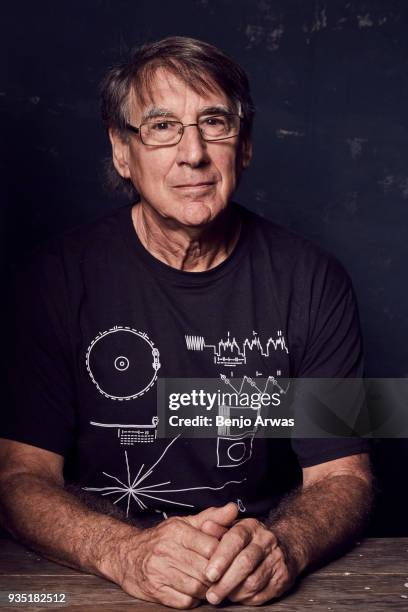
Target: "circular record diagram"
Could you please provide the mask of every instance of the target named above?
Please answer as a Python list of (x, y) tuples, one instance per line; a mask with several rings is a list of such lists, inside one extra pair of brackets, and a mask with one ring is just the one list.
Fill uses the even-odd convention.
[(159, 352), (146, 333), (127, 327), (117, 326), (109, 330), (100, 333), (92, 342), (88, 348), (86, 355), (86, 367), (92, 381), (96, 386), (99, 392), (108, 398), (115, 400), (130, 400), (139, 397), (148, 391), (154, 384), (157, 378), (157, 373), (160, 367)]

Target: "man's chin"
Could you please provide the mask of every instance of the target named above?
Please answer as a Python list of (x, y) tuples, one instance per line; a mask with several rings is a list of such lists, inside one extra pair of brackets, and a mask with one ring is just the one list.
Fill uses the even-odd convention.
[(178, 219), (179, 222), (184, 225), (190, 227), (205, 227), (215, 219), (221, 211), (221, 210), (204, 202), (196, 201), (184, 204), (183, 209)]

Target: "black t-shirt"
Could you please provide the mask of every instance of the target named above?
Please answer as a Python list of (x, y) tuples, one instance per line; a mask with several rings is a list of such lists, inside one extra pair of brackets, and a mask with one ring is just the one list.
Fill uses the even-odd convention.
[(123, 207), (88, 227), (70, 232), (33, 258), (19, 282), (16, 331), (15, 400), (3, 433), (6, 437), (75, 458), (76, 480), (81, 486), (118, 504), (128, 513), (179, 513), (200, 511), (206, 507), (236, 501), (243, 513), (264, 515), (299, 480), (300, 468), (367, 450), (367, 443), (354, 439), (266, 439), (248, 436), (232, 443), (224, 436), (212, 439), (157, 438), (157, 377), (175, 378), (274, 377), (336, 378), (362, 376), (361, 341), (357, 311), (350, 281), (337, 261), (305, 240), (235, 204), (242, 218), (242, 231), (234, 251), (223, 263), (205, 272), (187, 272), (173, 269), (155, 258), (141, 245), (132, 223), (130, 206)]

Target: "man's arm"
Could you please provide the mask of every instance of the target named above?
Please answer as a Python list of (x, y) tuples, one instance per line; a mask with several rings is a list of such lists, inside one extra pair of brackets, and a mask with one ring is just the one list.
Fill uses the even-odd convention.
[(195, 607), (205, 595), (209, 582), (205, 577), (205, 568), (218, 543), (217, 536), (203, 533), (200, 528), (203, 521), (211, 517), (218, 525), (219, 534), (236, 519), (237, 511), (235, 505), (231, 504), (219, 509), (210, 509), (192, 517), (174, 517), (152, 528), (142, 529), (90, 509), (64, 489), (63, 470), (63, 458), (58, 454), (17, 442), (2, 439), (0, 447), (0, 521), (15, 537), (53, 561), (102, 576), (117, 583), (132, 596), (178, 608)]
[(303, 469), (303, 486), (284, 500), (276, 512), (272, 512), (267, 522), (268, 527), (274, 531), (278, 538), (288, 550), (288, 555), (293, 559), (300, 571), (321, 562), (343, 550), (360, 535), (367, 523), (372, 506), (373, 498), (372, 476), (368, 454), (363, 453), (327, 462)]
[[(244, 519), (236, 523), (223, 537), (207, 568), (207, 575), (214, 583), (207, 593), (207, 599), (212, 603), (217, 603), (225, 598), (251, 605), (259, 604), (281, 595), (290, 588), (298, 575), (307, 568), (332, 556), (341, 551), (359, 535), (366, 524), (372, 504), (372, 480), (368, 455), (363, 453), (320, 464), (303, 470), (303, 486), (285, 498), (264, 524), (254, 519)], [(203, 528), (208, 532), (206, 523)]]

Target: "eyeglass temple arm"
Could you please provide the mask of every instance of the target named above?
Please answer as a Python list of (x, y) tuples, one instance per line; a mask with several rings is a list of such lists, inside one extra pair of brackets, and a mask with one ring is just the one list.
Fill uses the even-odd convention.
[(126, 123), (125, 126), (127, 130), (131, 131), (136, 134), (138, 134), (140, 132), (139, 128), (136, 127), (128, 123)]

